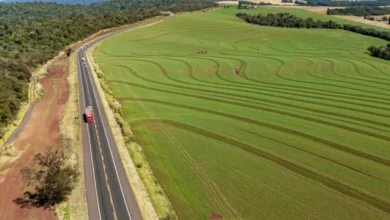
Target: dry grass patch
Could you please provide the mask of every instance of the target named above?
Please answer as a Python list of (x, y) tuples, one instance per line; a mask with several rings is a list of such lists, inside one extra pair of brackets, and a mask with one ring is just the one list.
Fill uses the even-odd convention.
[[(9, 137), (14, 131), (18, 126), (22, 120), (29, 106), (29, 104), (25, 102), (23, 103), (22, 103), (21, 107), (17, 116), (17, 118), (13, 123), (9, 125), (8, 131), (5, 133), (4, 140), (7, 140)], [(0, 146), (3, 146), (5, 143), (4, 144), (2, 139), (0, 142), (1, 142)]]
[[(283, 3), (282, 0), (247, 0), (245, 1), (256, 3), (262, 3), (260, 2), (266, 3), (270, 3), (276, 5), (294, 5), (294, 3)], [(224, 5), (238, 5), (238, 1), (220, 1), (216, 2), (216, 3)]]
[[(20, 154), (20, 153), (16, 147), (14, 143), (11, 144), (3, 146), (0, 150), (0, 167), (4, 164), (10, 162), (11, 162), (16, 159), (17, 159)], [(1, 183), (1, 178), (0, 181)]]

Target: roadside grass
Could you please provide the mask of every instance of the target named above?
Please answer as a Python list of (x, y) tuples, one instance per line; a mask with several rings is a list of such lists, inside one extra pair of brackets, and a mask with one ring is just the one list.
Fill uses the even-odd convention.
[[(18, 112), (17, 118), (8, 128), (7, 132), (5, 134), (4, 138), (6, 141), (9, 137), (14, 131), (22, 120), (29, 106), (29, 104), (27, 103), (22, 103), (19, 113)], [(2, 139), (1, 142), (1, 147), (4, 144)]]
[(78, 77), (77, 64), (77, 53), (73, 52), (69, 58), (69, 74), (68, 78), (69, 88), (69, 96), (63, 111), (59, 129), (62, 144), (63, 154), (69, 157), (69, 163), (78, 165), (80, 173), (80, 179), (71, 195), (70, 196), (68, 201), (55, 207), (55, 212), (58, 219), (69, 220), (83, 220), (88, 218), (87, 204), (85, 194), (85, 187), (83, 163), (83, 154), (81, 140), (80, 118), (79, 105)]
[[(44, 95), (44, 88), (42, 87), (38, 89), (37, 89), (35, 101), (39, 101)], [(39, 83), (38, 85), (40, 85)]]
[[(390, 215), (390, 107), (390, 62), (372, 57), (366, 53), (367, 46), (387, 44), (384, 40), (339, 30), (273, 28), (248, 24), (235, 17), (238, 10), (220, 9), (206, 13), (190, 13), (175, 17), (157, 25), (116, 35), (102, 42), (93, 52), (93, 58), (102, 72), (100, 77), (109, 89), (110, 99), (118, 101), (125, 122), (130, 125), (136, 140), (153, 172), (173, 203), (178, 216), (182, 219), (206, 219), (210, 218), (239, 219), (388, 219)], [(319, 19), (318, 14), (295, 9), (263, 7), (262, 11), (272, 13), (284, 11)], [(141, 167), (146, 163), (132, 160)]]

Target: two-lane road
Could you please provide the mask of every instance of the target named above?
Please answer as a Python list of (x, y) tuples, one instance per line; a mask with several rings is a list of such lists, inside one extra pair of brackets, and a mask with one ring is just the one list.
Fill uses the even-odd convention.
[(93, 110), (94, 119), (94, 123), (88, 123), (82, 122), (82, 132), (84, 171), (88, 212), (89, 220), (143, 220), (142, 216), (131, 187), (128, 181), (109, 123), (103, 107), (102, 102), (88, 64), (85, 53), (90, 47), (100, 41), (118, 33), (155, 24), (174, 16), (169, 16), (155, 21), (149, 22), (130, 28), (105, 35), (92, 42), (86, 47), (80, 49), (77, 55), (78, 77), (79, 85), (80, 115), (83, 115), (86, 107), (91, 106)]
[(113, 137), (102, 103), (90, 70), (87, 64), (88, 60), (82, 61), (88, 47), (79, 51), (77, 60), (78, 64), (79, 80), (80, 111), (82, 114), (87, 106), (92, 106), (94, 117), (94, 123), (82, 123), (84, 162), (85, 177), (89, 219), (94, 220), (100, 219), (117, 220), (138, 220), (142, 219), (138, 206), (129, 183)]

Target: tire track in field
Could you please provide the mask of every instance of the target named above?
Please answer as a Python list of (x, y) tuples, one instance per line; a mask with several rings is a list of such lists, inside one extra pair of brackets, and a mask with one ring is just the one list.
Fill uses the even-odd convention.
[(186, 105), (182, 104), (172, 103), (159, 100), (147, 99), (142, 98), (142, 100), (131, 98), (124, 98), (120, 101), (128, 100), (129, 101), (137, 101), (150, 102), (164, 105), (171, 106), (188, 109), (211, 114), (228, 118), (264, 127), (281, 132), (291, 134), (317, 142), (321, 143), (328, 146), (341, 151), (379, 163), (384, 165), (390, 167), (390, 160), (383, 158), (364, 152), (351, 148), (341, 144), (336, 143), (326, 139), (308, 134), (300, 131), (294, 130), (277, 125), (265, 122), (230, 114), (223, 112), (191, 106)]
[[(294, 83), (310, 85), (319, 85), (329, 87), (335, 87), (349, 90), (353, 90), (361, 92), (374, 94), (377, 95), (382, 95), (386, 97), (390, 96), (389, 95), (389, 94), (370, 91), (371, 90), (365, 90), (354, 87), (348, 87), (336, 84), (323, 83), (319, 82), (311, 82), (291, 79), (280, 75), (280, 71), (286, 67), (283, 65), (279, 71), (275, 76), (282, 80), (289, 81)], [(274, 84), (278, 84), (283, 87), (283, 86), (307, 89), (313, 90), (314, 91), (329, 92), (329, 90), (319, 89), (308, 87), (288, 84), (278, 83), (271, 83)], [(244, 79), (246, 79), (251, 82), (257, 84), (270, 83), (272, 82), (266, 82), (247, 77), (244, 71), (239, 76)], [(381, 97), (362, 95), (359, 94), (359, 96), (364, 97), (371, 97), (369, 98), (384, 100), (389, 101), (390, 99)], [(259, 56), (257, 57), (263, 58), (267, 58), (279, 61), (283, 64), (285, 64), (285, 62), (279, 59), (274, 57), (263, 56)], [(229, 57), (209, 56), (210, 57), (222, 58), (236, 60), (240, 61), (240, 59), (236, 58)], [(339, 94), (345, 94), (352, 95), (354, 94), (350, 93), (339, 92)], [(222, 78), (222, 79), (226, 81), (226, 79)]]
[[(323, 114), (330, 115), (343, 118), (348, 118), (350, 119), (377, 125), (385, 127), (389, 127), (389, 125), (385, 123), (374, 121), (353, 116), (347, 115), (326, 111), (311, 108), (305, 107), (299, 105), (289, 104), (288, 103), (271, 100), (252, 97), (248, 97), (251, 99), (264, 102), (268, 104), (270, 103), (286, 107), (290, 107), (299, 109), (303, 109), (309, 111)], [(145, 81), (157, 84), (162, 85), (179, 88), (186, 90), (193, 90), (199, 92), (211, 92), (208, 90), (204, 90), (182, 86), (169, 84), (169, 83), (158, 82), (142, 77), (129, 67), (125, 66), (120, 66), (129, 70), (135, 76)], [(380, 115), (379, 113), (367, 112), (362, 112), (368, 114), (381, 116), (384, 117), (388, 117), (388, 115)], [(117, 80), (111, 80), (111, 82), (122, 83), (128, 83), (127, 81)], [(215, 96), (215, 94), (224, 96), (227, 93), (223, 93), (211, 91)], [(246, 96), (238, 95), (234, 95), (235, 97), (244, 98), (249, 98)], [(160, 90), (167, 93), (171, 91), (165, 90)], [(144, 88), (152, 89), (152, 88), (144, 86)], [(233, 99), (230, 97), (226, 97), (224, 98)], [(138, 87), (142, 85), (136, 84)], [(305, 102), (310, 102), (308, 101), (302, 101)], [(243, 101), (242, 99), (238, 101)]]
[[(390, 124), (382, 122), (374, 121), (369, 119), (352, 116), (323, 110), (293, 104), (279, 101), (265, 99), (257, 97), (249, 97), (247, 96), (228, 93), (224, 93), (216, 91), (194, 88), (167, 83), (160, 82), (151, 80), (141, 76), (129, 67), (128, 66), (118, 65), (130, 71), (133, 75), (145, 81), (157, 84), (162, 85), (193, 91), (210, 93), (220, 95), (227, 95), (240, 98), (244, 98), (252, 100), (260, 101), (293, 108), (302, 109), (312, 112), (344, 118), (346, 118), (379, 126), (386, 127), (390, 127)], [(268, 95), (273, 97), (285, 99), (292, 100), (304, 103), (308, 103), (337, 108), (347, 110), (363, 113), (371, 115), (375, 115), (381, 117), (390, 117), (390, 115), (379, 113), (347, 107), (322, 103), (294, 98), (287, 98), (282, 96), (274, 95)], [(110, 82), (122, 83), (126, 84), (130, 82), (119, 80), (111, 80)], [(142, 87), (149, 89), (154, 89), (146, 86)], [(167, 90), (159, 90), (166, 92), (172, 92)], [(133, 85), (142, 86), (139, 84), (131, 84)]]
[[(325, 84), (317, 82), (311, 82), (294, 80), (287, 78), (286, 78), (282, 76), (281, 80), (282, 79), (290, 81), (298, 82), (303, 83), (318, 84), (328, 86), (333, 86), (347, 89), (359, 91), (362, 91), (366, 93), (373, 93), (372, 91), (357, 89), (349, 87), (345, 87), (335, 84)], [(286, 65), (286, 63), (282, 60), (273, 56), (247, 56), (247, 55), (244, 57), (260, 58), (271, 59), (277, 61), (283, 65)], [(221, 58), (232, 59), (241, 62), (242, 62), (242, 60), (237, 58), (228, 57), (224, 57), (212, 56), (215, 57)], [(263, 83), (263, 81), (261, 81), (247, 77), (251, 80), (253, 80), (253, 82)], [(283, 84), (279, 84), (282, 86), (293, 86), (295, 85)], [(305, 87), (303, 88), (315, 90), (317, 89), (309, 87)], [(381, 95), (388, 96), (388, 94), (375, 93)], [(292, 58), (297, 59), (297, 57), (289, 57)], [(322, 57), (314, 57), (319, 59)], [(327, 92), (330, 92), (326, 90), (322, 90), (324, 91)], [(298, 58), (298, 59), (303, 57), (303, 56), (299, 57)], [(236, 55), (239, 57), (241, 56)], [(308, 58), (309, 57), (304, 57), (306, 58)]]
[[(390, 83), (388, 83), (382, 82), (385, 81), (389, 81), (389, 79), (385, 78), (381, 78), (377, 77), (369, 76), (364, 75), (359, 69), (359, 67), (354, 63), (348, 60), (340, 58), (337, 60), (343, 61), (350, 64), (355, 68), (356, 72), (364, 78), (358, 78), (350, 76), (346, 76), (342, 74), (341, 74), (337, 71), (337, 67), (338, 65), (330, 58), (320, 58), (316, 57), (311, 59), (327, 60), (326, 61), (334, 63), (335, 74), (340, 77), (354, 80), (366, 82), (370, 82), (375, 84), (379, 84), (387, 86), (390, 86)], [(383, 80), (381, 81), (376, 81), (371, 79), (376, 79)], [(375, 86), (372, 87), (376, 88)]]
[[(386, 72), (370, 63), (367, 62), (367, 61), (359, 59), (353, 59), (349, 58), (349, 60), (353, 60), (361, 63), (364, 63), (372, 68), (377, 70), (377, 71), (382, 73), (384, 75), (388, 77), (390, 76), (390, 74), (387, 73), (390, 73), (390, 68), (389, 66), (388, 69), (389, 71), (387, 72)], [(378, 64), (383, 64), (385, 63), (376, 62), (377, 64), (380, 63)], [(371, 62), (373, 62), (372, 60)]]
[[(321, 78), (319, 79), (324, 80), (336, 82), (343, 84), (343, 86), (335, 84), (327, 84), (316, 82), (307, 81), (299, 80), (294, 80), (284, 76), (281, 73), (286, 67), (287, 64), (282, 60), (273, 57), (274, 60), (277, 61), (281, 62), (282, 66), (279, 70), (277, 74), (275, 76), (279, 77), (281, 79), (295, 82), (304, 83), (315, 84), (319, 84), (327, 86), (332, 86), (339, 87), (347, 89), (349, 89), (371, 93), (378, 94), (386, 96), (389, 96), (389, 94), (385, 94), (371, 91), (367, 90), (363, 90), (344, 86), (344, 84), (350, 84), (357, 85), (365, 87), (371, 87), (377, 89), (386, 91), (390, 91), (389, 89), (380, 88), (364, 84), (356, 83), (352, 82), (348, 82), (340, 80), (331, 79), (315, 75), (311, 75), (317, 78)], [(244, 68), (242, 72), (245, 76), (245, 70), (247, 65), (246, 61), (237, 58), (227, 57), (225, 59), (229, 59), (234, 60), (238, 62), (244, 63)], [(292, 59), (305, 59), (302, 57), (295, 57)], [(337, 72), (334, 66), (334, 70), (335, 74)], [(225, 57), (217, 57), (219, 58), (223, 58)], [(212, 57), (216, 57), (218, 56), (214, 56)], [(339, 74), (338, 72), (336, 75)], [(241, 76), (242, 74), (238, 75)]]
[[(310, 179), (323, 185), (329, 188), (339, 192), (347, 196), (355, 198), (368, 204), (387, 213), (390, 213), (390, 204), (389, 202), (370, 193), (361, 191), (333, 178), (316, 172), (310, 169), (296, 164), (290, 161), (286, 160), (266, 151), (253, 147), (248, 144), (243, 143), (211, 132), (197, 127), (182, 123), (174, 121), (168, 120), (161, 120), (161, 122), (171, 125), (184, 130), (190, 131), (199, 135), (214, 139), (239, 148), (252, 154), (269, 160), (297, 174)], [(134, 123), (144, 123), (148, 120), (139, 121)]]
[[(382, 99), (378, 97), (372, 96), (359, 95), (359, 97), (356, 97), (356, 94), (348, 93), (337, 93), (330, 91), (326, 90), (322, 90), (306, 87), (301, 87), (298, 89), (293, 89), (297, 86), (291, 86), (288, 84), (284, 84), (262, 81), (249, 78), (244, 72), (241, 76), (242, 77), (250, 80), (254, 80), (260, 84), (249, 84), (253, 86), (248, 86), (248, 84), (229, 80), (222, 78), (222, 80), (232, 83), (228, 84), (217, 83), (221, 85), (234, 86), (230, 84), (239, 85), (244, 88), (253, 89), (259, 89), (258, 85), (261, 84), (261, 89), (266, 88), (271, 88), (281, 90), (281, 92), (288, 91), (300, 92), (305, 93), (313, 93), (322, 95), (327, 96), (343, 98), (351, 98), (365, 102), (372, 102), (380, 104), (389, 105), (390, 102), (377, 101), (380, 100), (386, 100), (390, 101), (390, 99)], [(217, 71), (220, 71), (220, 66), (218, 62), (212, 59), (205, 58), (201, 57), (190, 57), (192, 58), (201, 59), (205, 59), (215, 63), (217, 66)], [(221, 76), (219, 78), (221, 79)], [(292, 88), (289, 87), (294, 87)]]
[[(302, 92), (312, 92), (318, 94), (327, 95), (332, 94), (332, 96), (343, 98), (352, 98), (357, 100), (361, 100), (365, 102), (369, 101), (381, 104), (388, 105), (390, 104), (390, 102), (384, 102), (386, 101), (390, 101), (390, 99), (374, 96), (359, 94), (358, 98), (355, 94), (351, 93), (339, 92), (333, 92), (330, 90), (320, 89), (309, 87), (300, 86), (288, 84), (269, 82), (257, 80), (249, 77), (244, 73), (240, 76), (257, 84), (250, 84), (250, 86), (246, 83), (241, 83), (236, 81), (232, 81), (224, 78), (219, 75), (217, 77), (223, 80), (232, 84), (240, 85), (240, 87), (246, 87), (250, 89), (258, 89), (258, 84), (269, 86), (267, 87), (283, 90), (288, 90)], [(371, 91), (355, 89), (343, 87), (337, 85), (329, 84), (324, 85), (327, 86), (333, 86), (347, 89), (354, 90), (366, 93), (372, 93)], [(187, 56), (187, 58), (191, 58), (204, 59), (213, 62), (220, 68), (220, 63), (219, 63), (213, 59), (209, 58), (199, 57)], [(259, 57), (261, 58), (283, 61), (273, 57)], [(128, 59), (123, 59), (117, 58), (115, 59), (106, 59), (111, 61), (120, 60), (127, 61)], [(231, 59), (235, 59), (228, 57), (219, 57), (217, 58)], [(303, 82), (303, 83), (316, 84), (320, 84), (316, 82), (314, 83), (309, 82)], [(158, 56), (151, 56), (150, 58), (161, 58)], [(381, 95), (388, 96), (388, 94), (378, 94)], [(235, 85), (226, 84), (224, 85), (231, 86)], [(129, 60), (135, 57), (130, 56)], [(292, 81), (290, 78), (285, 80)], [(303, 81), (295, 81), (301, 83)]]
[[(277, 49), (273, 46), (271, 44), (267, 44), (268, 48), (270, 49), (278, 52), (278, 54), (282, 53), (284, 54), (288, 53), (286, 54), (303, 55), (321, 55), (326, 54), (326, 51), (324, 50), (317, 50), (321, 53), (311, 53), (304, 51), (306, 52), (299, 52), (287, 51), (279, 49)], [(351, 51), (343, 49), (332, 49), (332, 51), (336, 50), (343, 51), (350, 53), (352, 55), (354, 54)], [(311, 49), (310, 51), (312, 51)]]
[[(353, 59), (347, 58), (349, 59), (343, 58), (339, 58), (339, 60), (342, 60), (351, 64), (352, 65), (353, 65), (356, 70), (361, 76), (370, 78), (377, 79), (381, 80), (390, 81), (390, 75), (388, 74), (387, 74), (378, 68), (369, 63), (364, 61), (364, 60), (357, 59)], [(356, 61), (365, 65), (373, 69), (379, 73), (380, 73), (386, 76), (387, 77), (380, 77), (367, 75), (361, 72), (361, 71), (357, 64), (355, 63)], [(326, 58), (329, 59), (335, 59), (333, 58)], [(389, 83), (386, 84), (389, 85)]]
[(325, 160), (339, 165), (346, 168), (351, 170), (362, 174), (369, 177), (385, 182), (385, 181), (379, 178), (367, 173), (363, 171), (348, 165), (329, 158), (323, 156), (301, 148), (277, 140), (254, 132), (242, 129), (238, 129), (241, 131), (260, 137), (285, 146), (296, 149), (297, 150), (314, 156)]
[[(324, 54), (328, 54), (328, 50), (333, 51), (337, 50), (338, 51), (343, 51), (348, 53), (352, 56), (355, 57), (356, 52), (353, 52), (356, 50), (361, 51), (362, 49), (363, 48), (349, 47), (349, 49), (331, 48), (319, 47), (315, 47), (315, 49), (308, 49), (300, 48), (293, 46), (293, 43), (287, 43), (288, 46), (294, 49), (299, 51), (303, 51), (304, 52), (300, 54), (304, 54), (308, 51), (321, 51), (323, 55)], [(286, 51), (287, 53), (291, 53), (290, 51)], [(363, 51), (365, 49), (364, 47)], [(290, 40), (289, 42), (291, 42)], [(314, 48), (313, 46), (312, 48)], [(311, 52), (310, 54), (312, 54)]]
[[(218, 97), (223, 99), (227, 99), (249, 103), (255, 104), (259, 104), (261, 106), (257, 106), (228, 101), (212, 98), (207, 97), (209, 96), (202, 96), (184, 93), (177, 92), (168, 90), (156, 89), (138, 84), (121, 81), (109, 81), (116, 83), (130, 85), (156, 91), (174, 94), (183, 96), (196, 98), (204, 100), (217, 102), (234, 105), (238, 107), (245, 107), (257, 110), (260, 110), (292, 117), (314, 122), (324, 124), (331, 126), (340, 128), (345, 130), (349, 130), (357, 133), (369, 135), (377, 133), (369, 133), (363, 130), (354, 128), (350, 129), (350, 127), (341, 125), (327, 121), (321, 120), (316, 117), (325, 118), (351, 124), (379, 131), (385, 132), (389, 132), (389, 130), (379, 129), (381, 128), (366, 125), (337, 118), (334, 118), (326, 116), (303, 112), (299, 110), (294, 112), (301, 112), (302, 115), (291, 113), (289, 109), (283, 108), (265, 103), (249, 102), (245, 100), (235, 99), (228, 97), (219, 95), (215, 95), (212, 97)], [(127, 100), (129, 97), (117, 97), (117, 100)], [(277, 108), (278, 110), (270, 109), (271, 108)], [(315, 117), (307, 117), (309, 115)], [(269, 108), (263, 107), (268, 106)], [(282, 109), (285, 111), (279, 110)]]
[[(292, 100), (303, 103), (307, 103), (324, 106), (337, 108), (352, 111), (368, 114), (384, 117), (390, 117), (389, 115), (382, 113), (373, 112), (366, 110), (359, 109), (348, 107), (331, 104), (327, 104), (319, 102), (312, 101), (296, 98), (288, 97), (280, 95), (262, 93), (264, 95), (276, 98), (287, 99)], [(211, 90), (194, 88), (180, 85), (173, 84), (154, 81), (141, 76), (129, 67), (124, 65), (117, 65), (123, 68), (125, 68), (129, 70), (136, 76), (147, 81), (160, 84), (183, 89), (190, 90), (200, 91), (212, 93), (217, 93), (221, 94), (221, 92)], [(170, 76), (167, 70), (160, 64), (150, 60), (134, 59), (138, 61), (150, 63), (156, 65), (162, 72), (166, 78), (174, 82), (181, 84), (185, 84), (194, 86), (198, 86), (200, 85), (179, 80), (178, 80)], [(228, 93), (223, 93), (224, 95), (228, 95), (236, 97), (244, 98), (254, 100), (265, 101), (257, 97), (248, 96), (236, 94)], [(284, 102), (279, 102), (279, 104), (286, 105)], [(358, 118), (354, 118), (357, 120), (362, 120), (364, 119)], [(384, 126), (389, 126), (388, 124), (384, 124), (380, 123)], [(377, 122), (370, 122), (375, 124)], [(343, 114), (342, 117), (346, 117)], [(261, 94), (259, 91), (258, 94)]]
[[(282, 79), (290, 80), (291, 81), (295, 81), (303, 83), (318, 84), (328, 86), (333, 86), (342, 88), (351, 89), (351, 87), (344, 86), (346, 85), (350, 85), (361, 86), (365, 88), (368, 87), (379, 90), (386, 91), (386, 92), (390, 91), (389, 89), (380, 88), (370, 85), (354, 82), (347, 81), (334, 79), (327, 78), (325, 77), (312, 74), (311, 75), (316, 78), (321, 79), (321, 81), (329, 81), (338, 83), (336, 84), (331, 84), (315, 82), (299, 80), (294, 80), (284, 76), (280, 73), (282, 72), (280, 70), (277, 74), (278, 77)], [(337, 72), (336, 65), (333, 61), (329, 61), (334, 64), (333, 65), (333, 73), (338, 76), (340, 77), (349, 78)], [(356, 88), (352, 90), (354, 90), (367, 92), (376, 94), (381, 95), (386, 95), (388, 96), (389, 94), (382, 93), (370, 91), (368, 90), (356, 89)], [(300, 57), (300, 59), (305, 59), (301, 57)], [(316, 59), (321, 59), (319, 58), (318, 58)]]
[[(364, 100), (364, 103), (360, 103), (352, 102), (348, 100), (341, 100), (319, 96), (313, 95), (308, 95), (300, 93), (289, 92), (276, 90), (263, 87), (255, 89), (257, 91), (250, 90), (238, 89), (235, 87), (229, 87), (233, 85), (230, 85), (224, 84), (205, 81), (199, 79), (195, 77), (194, 70), (194, 69), (190, 63), (184, 60), (179, 59), (175, 58), (171, 58), (163, 57), (165, 58), (161, 58), (161, 59), (178, 61), (183, 63), (189, 68), (190, 72), (190, 78), (191, 78), (202, 83), (208, 84), (215, 88), (223, 89), (231, 91), (236, 91), (250, 93), (254, 94), (267, 95), (266, 93), (259, 92), (259, 90), (261, 91), (274, 92), (280, 94), (286, 94), (295, 96), (297, 95), (301, 97), (323, 100), (328, 101), (341, 103), (346, 104), (356, 105), (360, 107), (362, 106), (381, 110), (390, 111), (390, 108), (382, 107), (366, 104), (367, 100)], [(201, 84), (197, 84), (191, 83), (191, 85), (205, 87), (209, 88), (211, 86)], [(327, 95), (333, 97), (338, 97), (331, 95)], [(390, 103), (385, 103), (389, 106)], [(350, 96), (349, 99), (351, 98)]]
[[(390, 84), (371, 80), (359, 78), (348, 76), (341, 74), (337, 71), (337, 65), (335, 62), (328, 58), (322, 58), (318, 57), (312, 58), (301, 57), (301, 58), (310, 62), (312, 66), (312, 69), (310, 70), (310, 74), (314, 77), (329, 80), (342, 82), (346, 82), (342, 80), (340, 80), (330, 79), (325, 77), (316, 75), (313, 70), (315, 66), (315, 64), (313, 60), (314, 59), (325, 61), (331, 63), (333, 67), (333, 74), (334, 74), (339, 77), (357, 81), (369, 82), (383, 85), (390, 86)], [(374, 78), (372, 77), (365, 76), (357, 69), (358, 67), (351, 62), (343, 59), (339, 59), (339, 60), (343, 60), (344, 62), (349, 63), (357, 70), (356, 72), (363, 77), (368, 78)], [(378, 87), (371, 84), (360, 84), (365, 86), (364, 87), (378, 88)]]
[[(288, 53), (289, 54), (300, 54), (305, 55), (309, 54), (316, 55), (322, 55), (329, 54), (329, 50), (332, 51), (338, 51), (345, 52), (354, 57), (355, 57), (356, 52), (350, 50), (357, 50), (361, 51), (363, 49), (359, 48), (342, 49), (338, 48), (332, 48), (316, 47), (316, 49), (308, 49), (296, 48), (291, 45), (292, 44), (286, 44), (289, 46), (294, 49), (296, 49), (293, 51), (303, 51), (301, 52), (286, 51), (279, 49), (274, 48), (276, 47), (270, 46), (270, 49), (280, 52), (281, 52), (284, 54)], [(314, 51), (318, 51), (321, 53), (308, 53), (307, 51), (313, 52)]]
[[(217, 185), (210, 177), (204, 169), (199, 169), (200, 167), (196, 161), (187, 151), (174, 136), (174, 134), (167, 129), (165, 127), (157, 118), (153, 112), (147, 107), (140, 98), (134, 98), (142, 101), (138, 103), (149, 116), (151, 118), (150, 120), (153, 124), (158, 126), (164, 133), (165, 135), (176, 149), (182, 156), (184, 160), (197, 176), (204, 186), (206, 190), (207, 190), (221, 210), (224, 211), (224, 215), (228, 217), (237, 217), (238, 219), (242, 219), (238, 213), (229, 202), (222, 192), (219, 189)], [(135, 92), (131, 90), (134, 97), (139, 97)]]
[[(354, 120), (360, 121), (365, 120), (366, 123), (368, 123), (380, 125), (387, 127), (389, 126), (386, 124), (379, 124), (370, 120), (368, 121), (364, 119), (358, 117), (354, 117), (346, 115), (335, 114), (335, 113), (323, 111), (315, 110), (316, 113), (326, 114), (327, 115), (331, 114), (333, 116), (344, 118), (348, 118)], [(313, 109), (309, 108), (303, 108), (303, 107), (286, 104), (282, 104), (285, 102), (280, 102), (270, 101), (274, 104), (279, 104), (288, 105), (288, 107), (294, 107), (292, 108), (302, 109), (313, 112)], [(370, 126), (359, 124), (360, 125), (365, 127), (372, 128), (378, 130), (382, 130), (383, 132), (383, 129), (374, 128)], [(157, 82), (143, 78), (143, 79), (148, 81), (150, 82), (157, 83)], [(265, 99), (261, 100), (259, 101), (271, 102), (268, 100), (263, 100)], [(121, 83), (124, 81), (115, 81), (113, 82)], [(180, 87), (184, 89), (190, 89), (187, 87)], [(362, 133), (358, 130), (352, 130), (356, 132)], [(345, 123), (345, 120), (336, 119), (334, 120), (344, 121)], [(129, 68), (125, 66), (122, 68), (126, 68), (128, 69)], [(224, 97), (224, 98), (228, 98), (233, 99), (229, 97)], [(254, 108), (251, 106), (246, 106), (252, 108)], [(358, 124), (353, 122), (352, 122), (352, 124)], [(346, 129), (346, 128), (344, 125), (343, 129)], [(168, 84), (163, 84), (166, 85), (170, 85)], [(335, 126), (333, 123), (332, 126)], [(238, 101), (242, 101), (244, 100), (240, 100)], [(371, 114), (373, 113), (369, 113), (367, 114)], [(341, 127), (339, 126), (335, 125), (338, 127)], [(347, 129), (347, 130), (351, 130), (349, 129)], [(284, 98), (286, 97), (281, 97)]]

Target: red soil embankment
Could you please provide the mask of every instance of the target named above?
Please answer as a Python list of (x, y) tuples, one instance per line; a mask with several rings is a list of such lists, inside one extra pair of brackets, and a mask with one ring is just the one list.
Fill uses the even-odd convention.
[(69, 87), (67, 79), (68, 73), (68, 59), (61, 59), (53, 63), (50, 69), (48, 77), (42, 78), (40, 82), (44, 89), (44, 96), (38, 101), (33, 110), (31, 117), (20, 136), (16, 142), (16, 147), (20, 152), (20, 156), (16, 159), (0, 168), (0, 190), (1, 194), (0, 201), (0, 220), (37, 219), (56, 219), (53, 210), (40, 208), (22, 208), (12, 201), (22, 196), (25, 190), (26, 184), (22, 179), (20, 171), (23, 168), (29, 166), (32, 162), (33, 156), (38, 153), (45, 153), (51, 149), (55, 149), (61, 151), (61, 142), (59, 134), (59, 125), (61, 118), (62, 111), (68, 98)]

